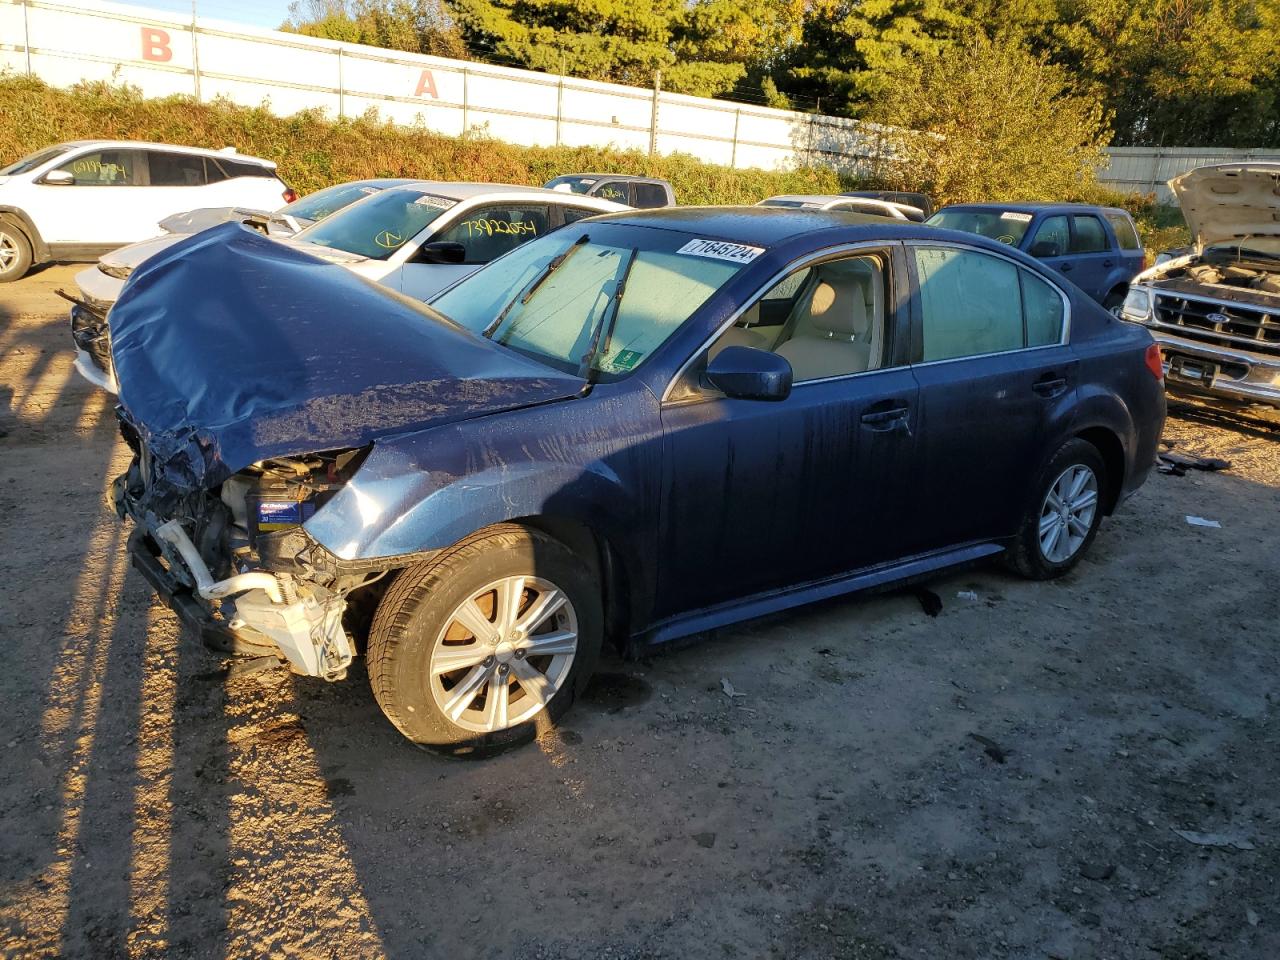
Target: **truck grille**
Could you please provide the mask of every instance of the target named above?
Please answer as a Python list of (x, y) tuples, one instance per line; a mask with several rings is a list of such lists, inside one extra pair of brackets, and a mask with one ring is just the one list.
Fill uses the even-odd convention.
[(1159, 326), (1177, 330), (1178, 334), (1190, 339), (1280, 356), (1280, 314), (1245, 305), (1167, 294), (1158, 294), (1155, 299), (1155, 319)]

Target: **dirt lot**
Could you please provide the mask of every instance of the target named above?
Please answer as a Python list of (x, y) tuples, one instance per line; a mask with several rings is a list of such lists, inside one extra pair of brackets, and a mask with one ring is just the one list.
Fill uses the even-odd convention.
[[(487, 763), (447, 761), (412, 748), (379, 716), (361, 670), (335, 686), (274, 671), (238, 677), (189, 639), (124, 561), (122, 527), (100, 504), (106, 480), (125, 464), (108, 402), (73, 374), (57, 287), (75, 272), (59, 266), (0, 291), (0, 557), (4, 727), (0, 734), (0, 945), (7, 956), (686, 958), (1111, 958), (1272, 960), (1280, 955), (1280, 436), (1189, 420), (1171, 420), (1167, 435), (1181, 446), (1232, 460), (1229, 473), (1157, 476), (1104, 527), (1089, 559), (1067, 580), (1037, 586), (982, 567), (930, 583), (945, 605), (933, 619), (911, 593), (837, 601), (720, 633), (713, 640), (642, 663), (615, 663), (556, 735)], [(1174, 831), (1213, 833), (1235, 846), (1199, 846)], [(1188, 526), (1186, 514), (1220, 520), (1221, 530)]]

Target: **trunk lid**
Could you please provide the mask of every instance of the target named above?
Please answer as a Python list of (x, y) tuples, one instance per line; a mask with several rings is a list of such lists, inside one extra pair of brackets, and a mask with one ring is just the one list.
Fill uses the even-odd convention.
[(181, 240), (134, 271), (111, 313), (112, 349), (122, 417), (148, 445), (155, 476), (182, 490), (206, 489), (251, 464), (267, 458), (362, 446), (383, 436), (578, 395), (584, 382), (521, 356), (449, 323), (428, 307), (233, 222)]
[(1280, 236), (1280, 162), (1241, 162), (1195, 168), (1168, 182), (1179, 204), (1195, 242), (1201, 249), (1208, 244), (1251, 236)]

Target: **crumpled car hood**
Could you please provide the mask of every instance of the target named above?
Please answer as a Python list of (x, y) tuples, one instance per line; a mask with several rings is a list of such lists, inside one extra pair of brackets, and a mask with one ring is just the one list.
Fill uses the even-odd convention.
[(1169, 181), (1196, 244), (1201, 247), (1217, 242), (1248, 236), (1280, 236), (1280, 162), (1241, 162), (1195, 168)]
[(111, 312), (112, 351), (122, 418), (138, 432), (152, 455), (154, 476), (182, 492), (211, 487), (255, 462), (274, 457), (363, 446), (377, 438), (495, 412), (577, 396), (585, 381), (538, 364), (449, 323), (429, 308), (233, 222), (184, 239), (136, 269)]

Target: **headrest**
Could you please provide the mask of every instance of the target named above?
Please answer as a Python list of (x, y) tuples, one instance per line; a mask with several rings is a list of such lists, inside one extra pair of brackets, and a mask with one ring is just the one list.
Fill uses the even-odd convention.
[(814, 328), (833, 337), (863, 340), (869, 338), (870, 324), (867, 308), (867, 290), (864, 284), (870, 279), (864, 272), (854, 273), (846, 269), (823, 268), (811, 293), (809, 306), (810, 320)]

